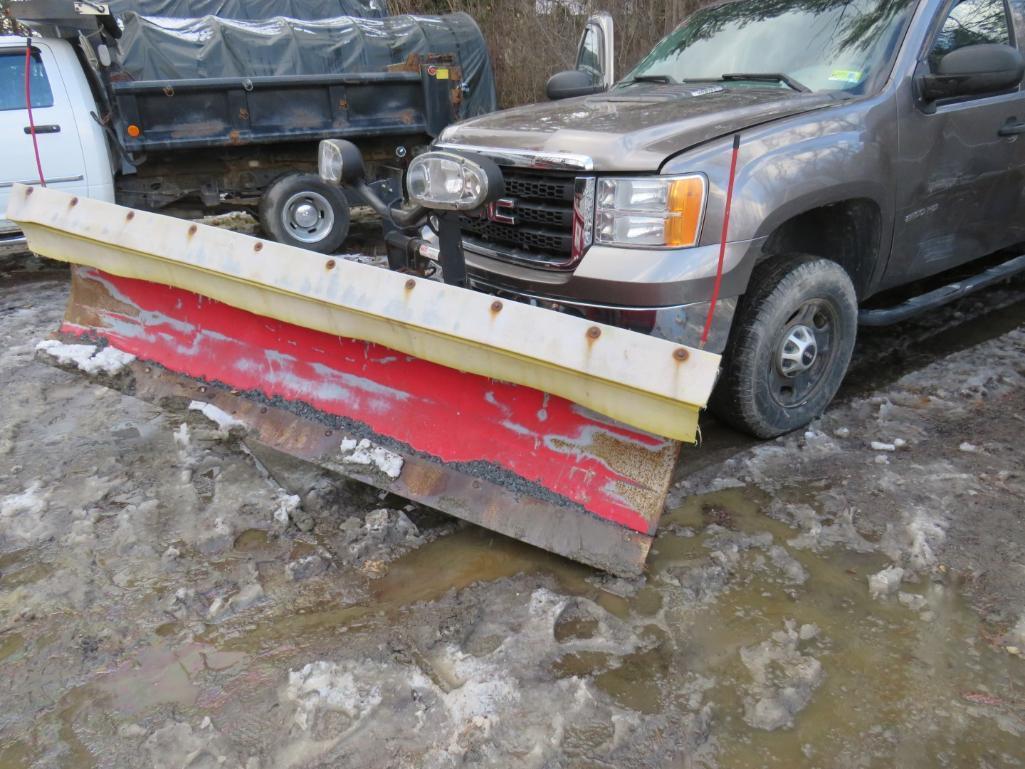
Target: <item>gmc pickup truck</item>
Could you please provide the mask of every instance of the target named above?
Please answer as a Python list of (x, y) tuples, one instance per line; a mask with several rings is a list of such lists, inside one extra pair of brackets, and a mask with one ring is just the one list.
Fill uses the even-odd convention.
[[(838, 390), (851, 358), (858, 325), (893, 322), (1025, 269), (1025, 260), (1012, 249), (1025, 238), (1025, 62), (1016, 42), (1025, 38), (1025, 2), (1018, 0), (781, 0), (721, 4), (692, 14), (619, 82), (613, 84), (611, 18), (594, 17), (582, 41), (577, 69), (551, 78), (548, 102), (487, 115), (451, 126), (407, 171), (408, 206), (392, 218), (394, 261), (422, 268), (424, 259), (439, 259), (450, 282), (643, 331), (725, 355), (711, 406), (717, 417), (760, 438), (772, 437), (803, 426), (823, 412)], [(321, 175), (347, 183), (358, 175), (358, 157), (322, 145)], [(407, 226), (426, 210), (440, 239)], [(926, 293), (905, 290), (938, 275)]]

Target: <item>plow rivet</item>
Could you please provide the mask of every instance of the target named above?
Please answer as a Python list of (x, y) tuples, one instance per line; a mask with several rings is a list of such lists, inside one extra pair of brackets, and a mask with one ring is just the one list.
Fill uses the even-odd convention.
[(260, 413), (263, 414), (267, 413), (267, 408), (265, 407), (261, 407), (260, 409)]
[(601, 335), (601, 329), (595, 326), (593, 326), (587, 330), (587, 337), (593, 340), (598, 339)]
[(333, 431), (331, 430), (326, 430), (324, 434), (326, 438), (327, 437), (331, 437), (333, 435)]
[(134, 211), (129, 211), (126, 215), (126, 220), (130, 221), (134, 219), (135, 213)]
[(77, 205), (79, 201), (78, 197), (76, 196), (71, 199), (69, 203), (69, 207), (73, 207)]
[(263, 248), (263, 244), (262, 242), (258, 242), (254, 244), (254, 251), (258, 252), (262, 250)]
[(27, 187), (25, 193), (26, 197), (31, 195), (33, 192), (34, 187)]
[(336, 265), (335, 259), (331, 259), (326, 262), (326, 268), (329, 270), (333, 270)]
[(683, 348), (679, 348), (674, 351), (673, 356), (676, 360), (682, 362), (686, 361), (689, 357), (689, 352)]
[(145, 367), (144, 370), (145, 374), (146, 372), (147, 374), (152, 372), (152, 369), (149, 367)]
[(499, 312), (503, 309), (503, 305), (501, 301), (495, 300), (491, 305), (491, 311), (495, 313)]
[(198, 388), (200, 392), (205, 393), (207, 388), (204, 386), (202, 386)]
[(481, 485), (479, 481), (475, 480), (473, 480), (471, 486), (472, 484), (472, 488), (476, 489), (480, 489)]
[(195, 235), (198, 230), (198, 226), (194, 224), (190, 225), (190, 226), (188, 230), (188, 234), (190, 237), (194, 235)]
[(416, 283), (414, 279), (411, 278), (406, 281), (405, 286), (406, 290), (411, 290), (415, 287)]

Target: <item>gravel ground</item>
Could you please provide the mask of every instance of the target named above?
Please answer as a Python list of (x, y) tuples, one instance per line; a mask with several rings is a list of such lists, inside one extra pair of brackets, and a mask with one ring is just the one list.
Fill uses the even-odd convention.
[(705, 448), (686, 451), (645, 579), (621, 581), (362, 487), (314, 472), (287, 489), (247, 451), (244, 436), (198, 412), (167, 413), (49, 364), (34, 348), (57, 326), (68, 291), (62, 274), (39, 273), (0, 282), (0, 659), (0, 767), (280, 768), (287, 767), (1013, 767), (1025, 765), (1025, 478), (1021, 437), (1025, 427), (1025, 285), (992, 291), (917, 324), (865, 336), (854, 373), (838, 404), (808, 431), (755, 445), (709, 423)]

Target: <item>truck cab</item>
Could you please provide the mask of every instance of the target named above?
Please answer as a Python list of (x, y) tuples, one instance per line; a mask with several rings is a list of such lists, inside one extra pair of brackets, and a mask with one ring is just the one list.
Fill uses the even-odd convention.
[[(710, 406), (721, 419), (755, 436), (768, 438), (801, 427), (820, 414), (836, 394), (848, 366), (859, 324), (895, 321), (962, 292), (960, 282), (890, 308), (872, 305), (889, 291), (966, 265), (1025, 241), (1025, 63), (1017, 42), (1025, 37), (1022, 0), (837, 0), (819, 3), (785, 0), (770, 5), (728, 1), (689, 16), (624, 77), (610, 87), (611, 20), (593, 19), (583, 39), (577, 71), (557, 74), (549, 84), (550, 101), (480, 117), (447, 128), (434, 147), (438, 151), (490, 159), (502, 169), (504, 193), (485, 207), (459, 214), (468, 283), (477, 289), (609, 322), (724, 354), (723, 368)], [(975, 286), (1025, 268), (1025, 259), (980, 265)], [(429, 193), (414, 202), (431, 206)]]
[[(4, 144), (4, 160), (0, 167), (0, 212), (6, 210), (8, 196), (15, 183), (39, 185), (41, 168), (46, 185), (72, 194), (114, 201), (114, 184), (108, 147), (101, 126), (89, 116), (96, 114), (96, 107), (87, 81), (71, 44), (61, 39), (32, 40), (28, 58), (25, 38), (0, 36), (0, 131)], [(0, 252), (21, 250), (25, 243), (15, 225), (6, 219), (0, 219)], [(31, 122), (26, 103), (26, 62), (29, 66), (29, 91), (31, 95)], [(38, 167), (30, 123), (34, 123), (38, 148)]]

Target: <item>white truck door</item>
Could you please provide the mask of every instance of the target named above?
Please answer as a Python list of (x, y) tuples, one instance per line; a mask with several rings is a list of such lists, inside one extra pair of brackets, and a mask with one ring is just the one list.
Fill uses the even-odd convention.
[[(85, 160), (75, 115), (52, 48), (46, 42), (33, 40), (30, 73), (32, 110), (44, 178), (49, 186), (78, 194), (87, 192)], [(25, 46), (0, 45), (0, 158), (0, 214), (6, 210), (8, 196), (14, 183), (39, 183), (25, 97)], [(15, 226), (5, 219), (0, 219), (0, 232), (15, 230)]]

